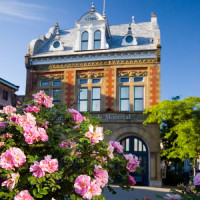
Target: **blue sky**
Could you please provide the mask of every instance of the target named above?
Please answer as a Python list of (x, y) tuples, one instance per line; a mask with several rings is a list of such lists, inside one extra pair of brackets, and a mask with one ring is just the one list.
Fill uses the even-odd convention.
[[(190, 96), (200, 96), (200, 31), (200, 0), (106, 0), (106, 15), (110, 25), (129, 23), (134, 15), (136, 23), (150, 21), (151, 13), (156, 12), (161, 33), (161, 43), (162, 47), (161, 56), (161, 100), (167, 99), (179, 95), (183, 98)], [(18, 0), (0, 0), (0, 77), (1, 77), (21, 87), (17, 94), (25, 94), (26, 73), (24, 57), (27, 51), (27, 47), (31, 40), (43, 35), (53, 26), (58, 22), (61, 29), (67, 29), (74, 28), (76, 22), (85, 12), (90, 11), (92, 0)], [(96, 10), (101, 13), (103, 8), (103, 0), (93, 0)]]

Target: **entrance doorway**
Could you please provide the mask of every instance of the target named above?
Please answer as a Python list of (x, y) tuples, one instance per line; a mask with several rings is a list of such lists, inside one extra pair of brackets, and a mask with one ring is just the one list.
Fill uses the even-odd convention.
[(142, 170), (141, 174), (139, 173), (133, 172), (135, 173), (131, 173), (134, 177), (134, 178), (137, 183), (136, 185), (148, 186), (149, 184), (149, 163), (148, 154), (149, 154), (147, 145), (146, 144), (141, 138), (134, 136), (129, 136), (120, 140), (120, 142), (122, 145), (124, 149), (124, 153), (127, 154), (131, 153), (137, 156), (140, 162), (140, 168), (142, 168)]

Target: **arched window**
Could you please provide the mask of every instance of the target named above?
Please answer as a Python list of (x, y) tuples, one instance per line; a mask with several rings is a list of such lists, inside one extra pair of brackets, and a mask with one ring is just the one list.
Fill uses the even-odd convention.
[(88, 50), (88, 32), (86, 31), (82, 33), (81, 42), (81, 50)]
[(94, 37), (94, 49), (100, 49), (101, 47), (101, 33), (98, 29), (96, 32), (95, 30)]

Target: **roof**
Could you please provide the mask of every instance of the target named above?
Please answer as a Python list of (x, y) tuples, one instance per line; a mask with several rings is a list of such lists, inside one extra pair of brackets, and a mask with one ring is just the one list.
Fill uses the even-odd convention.
[(0, 83), (1, 83), (9, 87), (14, 89), (14, 90), (18, 91), (19, 88), (20, 87), (13, 84), (8, 81), (7, 81), (4, 79), (0, 78)]
[(157, 24), (157, 19), (154, 15), (149, 22), (137, 23), (133, 22), (131, 25), (132, 32), (134, 36), (137, 40), (137, 45), (126, 46), (122, 46), (122, 41), (124, 37), (128, 31), (129, 24), (124, 24), (109, 26), (111, 34), (111, 38), (107, 39), (107, 42), (110, 48), (106, 49), (95, 50), (79, 51), (75, 51), (74, 49), (76, 41), (77, 35), (77, 28), (71, 29), (59, 30), (59, 38), (65, 50), (50, 51), (50, 46), (53, 42), (56, 36), (56, 27), (50, 28), (49, 32), (44, 36), (43, 36), (38, 39), (32, 41), (29, 46), (29, 50), (28, 54), (33, 58), (41, 57), (62, 56), (75, 55), (92, 54), (101, 53), (124, 52), (132, 51), (151, 50), (157, 50), (157, 45), (160, 41), (160, 31)]

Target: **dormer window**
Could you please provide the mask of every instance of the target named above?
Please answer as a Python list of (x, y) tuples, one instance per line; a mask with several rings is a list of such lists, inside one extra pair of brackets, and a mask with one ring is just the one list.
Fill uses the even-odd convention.
[(95, 30), (94, 37), (94, 49), (100, 49), (101, 47), (101, 31), (97, 30), (96, 32)]
[(81, 42), (81, 50), (88, 50), (88, 32), (86, 31), (82, 33)]

